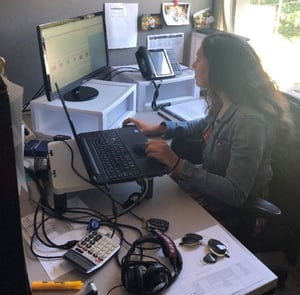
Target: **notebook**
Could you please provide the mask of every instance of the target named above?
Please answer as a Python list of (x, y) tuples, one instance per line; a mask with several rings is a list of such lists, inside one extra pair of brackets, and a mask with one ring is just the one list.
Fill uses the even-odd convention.
[(146, 156), (145, 149), (147, 139), (136, 126), (130, 125), (126, 127), (107, 130), (96, 131), (77, 133), (74, 124), (58, 86), (56, 85), (57, 91), (73, 135), (81, 155), (88, 174), (92, 183), (96, 185), (100, 185), (130, 181), (145, 177), (149, 177), (162, 176), (168, 172), (168, 167), (154, 159)]

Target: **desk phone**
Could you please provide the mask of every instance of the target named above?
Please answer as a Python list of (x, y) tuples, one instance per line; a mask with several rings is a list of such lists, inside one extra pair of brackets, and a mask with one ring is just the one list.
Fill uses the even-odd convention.
[(153, 49), (147, 50), (145, 46), (140, 46), (135, 54), (138, 66), (144, 79), (149, 80), (158, 80), (175, 77), (176, 75), (181, 74), (181, 68), (179, 63), (177, 60), (176, 55), (173, 49)]

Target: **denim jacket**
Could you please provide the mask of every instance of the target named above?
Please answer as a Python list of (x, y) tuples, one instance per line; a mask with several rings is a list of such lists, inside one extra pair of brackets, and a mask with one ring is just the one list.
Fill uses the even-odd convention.
[[(194, 194), (198, 194), (206, 201), (218, 204), (228, 205), (230, 207), (237, 207), (243, 205), (247, 198), (253, 196), (261, 196), (272, 176), (271, 166), (270, 162), (272, 146), (272, 128), (266, 121), (263, 116), (256, 111), (246, 106), (231, 105), (222, 118), (214, 124), (214, 128), (202, 150), (193, 150), (193, 153), (202, 153), (202, 164), (194, 164), (187, 160), (184, 160), (182, 170), (179, 176), (178, 185), (186, 191)], [(168, 139), (179, 137), (183, 138), (186, 137), (203, 139), (203, 135), (208, 127), (215, 122), (215, 118), (209, 115), (202, 119), (185, 122), (164, 122), (167, 128), (164, 137)]]

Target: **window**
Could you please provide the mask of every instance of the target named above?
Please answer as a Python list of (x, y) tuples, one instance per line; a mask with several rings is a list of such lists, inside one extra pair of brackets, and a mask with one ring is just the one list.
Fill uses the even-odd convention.
[(243, 0), (237, 6), (235, 24), (235, 33), (246, 36), (250, 38), (250, 43), (254, 48), (260, 57), (262, 61), (264, 68), (277, 83), (281, 90), (291, 89), (295, 86), (300, 86), (300, 0), (251, 0), (247, 1)]

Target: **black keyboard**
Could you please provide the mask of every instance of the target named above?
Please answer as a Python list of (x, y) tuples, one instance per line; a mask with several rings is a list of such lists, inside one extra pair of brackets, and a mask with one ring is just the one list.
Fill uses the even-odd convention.
[(139, 175), (140, 171), (133, 160), (131, 156), (120, 140), (116, 132), (112, 131), (111, 132), (99, 133), (93, 133), (89, 135), (88, 141), (90, 141), (94, 148), (90, 150), (98, 155), (94, 156), (95, 161), (98, 158), (100, 163), (96, 163), (97, 166), (103, 168), (108, 178), (112, 180), (117, 179), (123, 178), (125, 179), (131, 176)]

